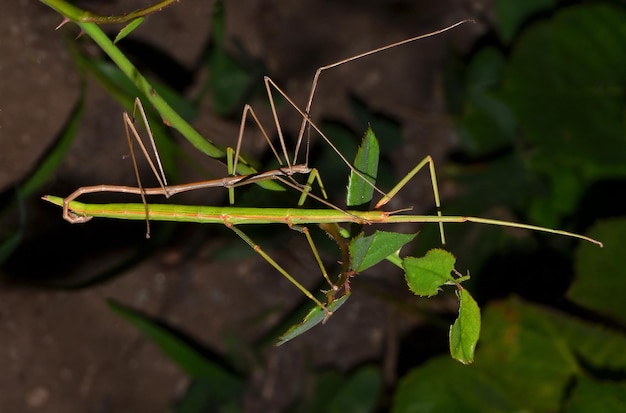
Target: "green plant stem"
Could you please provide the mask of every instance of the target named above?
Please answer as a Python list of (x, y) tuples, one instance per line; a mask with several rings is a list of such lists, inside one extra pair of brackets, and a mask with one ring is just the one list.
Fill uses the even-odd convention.
[(140, 9), (135, 10), (125, 14), (110, 16), (104, 16), (79, 9), (62, 0), (40, 0), (44, 3), (53, 8), (71, 20), (77, 22), (103, 24), (124, 23), (159, 11), (168, 6), (180, 0), (162, 0), (153, 5)]
[[(113, 61), (119, 68), (135, 85), (158, 111), (165, 123), (172, 126), (196, 148), (212, 158), (224, 161), (226, 157), (226, 152), (201, 135), (179, 115), (169, 105), (156, 91), (147, 80), (107, 36), (96, 23), (85, 21), (85, 16), (90, 14), (62, 0), (40, 0), (44, 3), (78, 25), (84, 33), (90, 36), (93, 40)], [(238, 163), (237, 172), (241, 174), (249, 174), (257, 172), (243, 161)]]

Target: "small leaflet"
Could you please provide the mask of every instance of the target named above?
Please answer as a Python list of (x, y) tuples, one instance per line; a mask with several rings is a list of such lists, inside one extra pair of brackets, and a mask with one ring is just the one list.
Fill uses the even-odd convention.
[(409, 289), (417, 295), (421, 296), (430, 297), (435, 295), (440, 291), (440, 287), (449, 282), (454, 282), (454, 278), (451, 274), (454, 269), (454, 265), (456, 260), (452, 254), (442, 249), (432, 249), (423, 257), (418, 258), (414, 257), (408, 257), (402, 260), (402, 264)]
[(460, 301), (459, 308), (459, 316), (451, 327), (449, 332), (450, 350), (451, 356), (458, 361), (464, 364), (471, 364), (474, 360), (474, 354), (476, 345), (480, 335), (481, 321), (480, 310), (476, 302), (466, 289), (459, 289), (458, 296)]
[(114, 40), (114, 44), (118, 43), (120, 41), (127, 36), (133, 31), (144, 21), (144, 17), (140, 17), (131, 21), (130, 23), (120, 30)]
[[(279, 346), (306, 332), (327, 318), (327, 314), (323, 309), (316, 305), (315, 307), (310, 310), (301, 323), (293, 325), (284, 334), (280, 336), (275, 346)], [(336, 311), (349, 298), (350, 294), (348, 293), (338, 299), (334, 300), (332, 304), (327, 308), (332, 312)]]

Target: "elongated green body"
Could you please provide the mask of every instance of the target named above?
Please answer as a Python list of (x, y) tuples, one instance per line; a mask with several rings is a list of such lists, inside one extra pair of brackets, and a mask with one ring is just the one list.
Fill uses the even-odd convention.
[[(73, 201), (69, 205), (69, 209), (73, 214), (83, 216), (130, 220), (145, 220), (147, 210), (150, 220), (219, 224), (230, 226), (248, 224), (269, 224), (274, 223), (292, 225), (335, 223), (383, 224), (390, 223), (456, 223), (467, 222), (519, 228), (562, 235), (585, 240), (603, 246), (600, 242), (585, 236), (564, 231), (513, 222), (466, 216), (444, 216), (408, 215), (376, 210), (372, 211), (343, 211), (331, 209), (273, 208), (224, 207), (158, 204), (121, 203), (117, 204), (89, 204)], [(44, 196), (43, 199), (59, 206), (63, 206), (63, 199), (55, 196)]]

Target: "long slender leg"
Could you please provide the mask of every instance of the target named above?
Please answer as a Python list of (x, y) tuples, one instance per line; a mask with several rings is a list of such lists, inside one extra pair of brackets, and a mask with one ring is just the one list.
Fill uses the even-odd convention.
[(125, 111), (123, 115), (125, 126), (127, 129), (127, 137), (129, 141), (129, 147), (131, 143), (128, 132), (130, 130), (138, 143), (142, 151), (161, 187), (165, 188), (168, 184), (161, 160), (152, 132), (143, 106), (140, 99), (136, 97), (133, 112), (133, 118), (137, 110), (138, 110), (143, 121), (158, 167), (158, 173), (151, 157), (148, 153), (143, 142), (132, 121)]
[[(134, 111), (139, 111), (145, 127), (153, 154), (151, 155), (128, 112), (123, 112), (123, 119), (128, 145), (137, 183), (137, 187), (117, 185), (98, 185), (79, 188), (64, 200), (63, 213), (63, 218), (72, 223), (87, 222), (91, 217), (77, 215), (71, 212), (68, 207), (70, 202), (83, 194), (97, 192), (115, 192), (139, 194), (146, 209), (146, 237), (149, 238), (150, 230), (146, 195), (155, 195), (159, 194), (168, 197), (174, 194), (196, 189), (221, 186), (229, 188), (230, 203), (234, 203), (233, 187), (268, 179), (276, 179), (277, 175), (290, 176), (297, 173), (309, 173), (310, 169), (305, 165), (290, 166), (286, 169), (280, 169), (241, 177), (241, 179), (224, 179), (211, 180), (188, 184), (169, 186), (146, 114), (140, 100), (136, 97)], [(238, 141), (234, 157), (232, 148), (227, 148), (228, 171), (234, 178), (239, 177), (234, 174), (237, 166), (237, 162), (241, 160), (239, 156), (247, 115), (251, 116), (257, 125), (281, 167), (284, 163), (252, 108), (246, 104), (242, 117)], [(140, 176), (133, 142), (133, 138), (139, 147), (150, 167), (159, 184), (159, 188), (144, 188)], [(283, 157), (288, 158), (284, 143), (283, 144)]]
[(336, 292), (339, 288), (331, 281), (329, 277), (326, 269), (322, 261), (317, 248), (313, 240), (307, 227), (300, 227), (294, 226), (291, 228), (303, 233), (305, 236), (322, 274), (322, 275), (329, 285), (332, 292)]
[[(232, 170), (229, 168), (228, 175), (234, 175), (236, 170), (237, 164), (240, 160), (240, 155), (241, 147), (245, 130), (246, 121), (248, 120), (248, 115), (250, 115), (262, 134), (265, 140), (272, 151), (280, 166), (284, 165), (284, 164), (275, 147), (253, 109), (248, 103), (244, 107), (241, 119), (239, 132)], [(284, 142), (280, 143), (283, 150), (283, 155), (287, 158), (287, 154)]]
[(136, 158), (134, 152), (134, 146), (130, 137), (129, 128), (133, 130), (137, 139), (153, 170), (158, 178), (150, 157), (147, 156), (147, 152), (144, 146), (126, 112), (124, 112), (123, 117), (124, 117), (126, 134), (134, 171), (142, 202), (144, 206), (146, 215), (146, 238), (150, 238), (149, 210), (141, 180)]
[[(440, 34), (456, 27), (462, 24), (474, 21), (468, 19), (456, 23), (435, 31), (400, 41), (359, 54), (322, 67), (318, 68), (314, 76), (309, 96), (305, 110), (303, 112), (280, 87), (270, 77), (265, 77), (264, 80), (267, 95), (270, 103), (275, 124), (287, 163), (290, 168), (292, 164), (297, 164), (299, 152), (304, 138), (305, 129), (308, 124), (308, 129), (312, 128), (317, 131), (322, 138), (337, 154), (341, 159), (356, 175), (369, 182), (360, 172), (356, 170), (346, 158), (340, 153), (336, 147), (315, 124), (311, 118), (311, 111), (314, 95), (322, 72), (341, 65), (387, 50), (409, 43)], [(272, 88), (278, 92), (292, 107), (300, 113), (302, 121), (292, 161), (290, 162), (286, 152), (283, 135), (271, 90)], [(439, 196), (434, 171), (431, 158), (431, 174), (435, 196), (435, 200), (437, 207), (439, 216), (441, 216), (439, 201)], [(384, 202), (376, 206), (384, 205), (393, 195), (386, 194), (382, 191), (372, 184), (373, 189), (383, 195)], [(309, 137), (307, 137), (305, 163), (308, 164), (309, 146)], [(445, 243), (445, 238), (442, 224), (440, 224), (440, 230), (442, 242)], [(306, 194), (303, 192), (299, 205), (303, 202)]]
[[(261, 132), (264, 138), (281, 168), (287, 163), (287, 167), (283, 170), (286, 176), (290, 176), (296, 172), (292, 164), (289, 163), (289, 157), (283, 135), (279, 124), (277, 124), (278, 134), (283, 157), (282, 159), (277, 150), (255, 112), (253, 108), (248, 103), (244, 107), (241, 119), (236, 148), (233, 156), (231, 148), (227, 149), (228, 174), (234, 176), (240, 157), (241, 147), (245, 130), (246, 123), (249, 115)], [(234, 204), (234, 188), (229, 188), (229, 200), (230, 204)], [(269, 97), (272, 107), (275, 107), (271, 94)]]
[(308, 298), (314, 302), (318, 306), (325, 311), (328, 317), (333, 313), (307, 289), (292, 276), (270, 256), (262, 250), (262, 248), (243, 232), (233, 225), (226, 225), (232, 230), (254, 250), (296, 287)]
[[(375, 206), (376, 210), (390, 201), (427, 163), (428, 164), (431, 178), (431, 183), (433, 191), (436, 209), (438, 217), (442, 217), (442, 214), (438, 186), (435, 169), (434, 162), (431, 156), (427, 156), (419, 163), (401, 180), (395, 185), (393, 189), (388, 192), (388, 194), (381, 198)], [(445, 237), (444, 233), (443, 222), (439, 221), (439, 226), (442, 245), (445, 245)]]
[[(370, 182), (364, 175), (354, 168), (351, 164), (326, 135), (321, 130), (309, 116), (297, 106), (285, 92), (269, 77), (265, 77), (264, 80), (266, 87), (267, 93), (271, 94), (271, 88), (275, 89), (305, 120), (320, 136), (325, 142), (337, 155), (349, 169), (366, 182)], [(275, 121), (278, 127), (279, 123), (278, 118), (275, 110), (272, 104), (273, 113)], [(372, 188), (383, 196), (386, 195), (385, 193), (372, 184)]]
[[(265, 140), (272, 151), (280, 166), (282, 166), (287, 162), (287, 167), (283, 169), (285, 177), (290, 177), (298, 171), (296, 165), (289, 162), (289, 157), (275, 105), (268, 83), (266, 79), (266, 89), (279, 138), (284, 161), (282, 159), (262, 124), (251, 106), (246, 103), (242, 115), (236, 149), (233, 156), (231, 149), (227, 150), (227, 166), (229, 175), (233, 175), (236, 171), (237, 163), (240, 158), (240, 152), (248, 114), (253, 120), (261, 132)], [(297, 181), (293, 180), (289, 183), (277, 176), (278, 180), (302, 192), (297, 206), (302, 206), (307, 196), (309, 196), (335, 209), (339, 209), (339, 207), (329, 203), (327, 195), (319, 172), (314, 168), (308, 169), (306, 162), (304, 165), (309, 172), (309, 177), (305, 185), (301, 185)], [(322, 193), (323, 199), (310, 193), (312, 185), (316, 180)], [(277, 89), (299, 112), (303, 116), (303, 112), (297, 108), (291, 99), (282, 91), (282, 90)], [(234, 197), (233, 186), (229, 190), (229, 203), (234, 204)], [(325, 140), (342, 156), (330, 141), (329, 139), (324, 136)], [(350, 167), (350, 163), (343, 157), (344, 162)], [(275, 83), (266, 77), (275, 88)]]
[[(333, 149), (347, 166), (357, 175), (365, 179), (345, 158), (313, 122), (310, 117), (311, 109), (315, 91), (322, 71), (389, 49), (411, 42), (441, 33), (471, 20), (464, 20), (437, 31), (418, 36), (375, 49), (319, 68), (314, 77), (309, 97), (305, 111), (301, 110), (269, 77), (264, 80), (278, 134), (283, 155), (288, 168), (279, 172), (287, 177), (296, 172), (295, 166), (297, 162), (299, 150), (304, 136), (304, 131), (307, 124), (318, 132), (329, 146)], [(297, 141), (292, 163), (290, 162), (271, 90), (270, 85), (284, 97), (300, 114), (302, 118), (301, 128)], [(156, 191), (150, 187), (150, 194), (162, 193), (166, 196), (170, 195), (165, 175), (157, 149), (148, 124), (146, 114), (138, 98), (135, 102), (135, 110), (139, 109), (147, 130), (158, 167), (158, 171), (130, 118), (125, 114), (125, 123), (127, 130), (127, 135), (130, 142), (130, 133), (134, 136), (146, 158), (163, 191)], [(79, 217), (70, 213), (67, 206), (71, 200), (83, 193), (101, 191), (116, 191), (134, 193), (138, 190), (147, 209), (145, 197), (147, 193), (141, 185), (134, 153), (131, 146), (133, 162), (138, 181), (138, 188), (105, 185), (80, 188), (64, 201), (64, 217), (71, 222), (84, 222), (90, 217)], [(279, 155), (251, 107), (246, 104), (242, 117), (238, 141), (234, 159), (229, 161), (229, 174), (234, 175), (237, 164), (240, 160), (239, 155), (248, 112), (259, 127), (280, 165), (284, 165)], [(316, 197), (309, 193), (313, 174), (305, 186), (298, 184), (292, 185), (303, 192), (299, 204), (303, 203), (306, 196)], [(205, 185), (199, 186), (180, 188), (179, 192), (190, 190), (202, 187), (220, 186), (220, 182), (215, 181)], [(436, 203), (438, 204), (438, 194), (434, 172), (431, 172)], [(373, 186), (376, 191), (384, 195), (383, 199), (389, 200), (390, 196)], [(440, 228), (443, 242), (444, 238), (442, 223)], [(235, 186), (224, 182), (221, 186)], [(246, 178), (243, 183), (254, 181)], [(321, 180), (317, 173), (318, 181), (321, 187)], [(231, 190), (231, 203), (234, 196)], [(308, 163), (308, 148), (306, 158)]]
[[(239, 134), (234, 159), (229, 158), (228, 164), (229, 174), (234, 176), (237, 164), (240, 160), (240, 154), (246, 122), (249, 114), (256, 123), (273, 153), (281, 166), (287, 164), (285, 175), (289, 176), (295, 173), (293, 167), (297, 162), (300, 147), (304, 138), (304, 131), (306, 126), (313, 127), (330, 147), (335, 151), (345, 164), (361, 178), (365, 179), (336, 148), (332, 143), (311, 120), (310, 116), (313, 99), (320, 75), (324, 71), (370, 55), (447, 31), (471, 20), (464, 20), (437, 31), (418, 36), (388, 45), (318, 68), (314, 77), (306, 109), (302, 111), (277, 84), (267, 77), (264, 80), (281, 147), (284, 163), (264, 128), (250, 105), (245, 105), (242, 115)], [(289, 158), (281, 126), (276, 109), (270, 85), (284, 97), (300, 114), (302, 118), (302, 123), (292, 161)], [(157, 165), (155, 165), (132, 122), (126, 113), (124, 118), (127, 131), (131, 132), (144, 154), (166, 197), (170, 195), (166, 178), (158, 152), (147, 119), (144, 109), (138, 97), (135, 102), (134, 111), (139, 110), (145, 125)], [(229, 192), (230, 203), (234, 203), (234, 192), (230, 187)], [(303, 202), (307, 195), (304, 191), (299, 203)], [(376, 191), (387, 197), (381, 190), (373, 186)], [(308, 165), (308, 150), (304, 165)], [(142, 200), (145, 205), (145, 194), (142, 192)], [(134, 162), (137, 176), (138, 175), (136, 162)], [(318, 183), (322, 184), (318, 174)], [(138, 179), (138, 184), (141, 189), (141, 184)], [(69, 211), (65, 215), (69, 216)]]
[(304, 187), (301, 191), (302, 193), (300, 198), (298, 202), (298, 206), (302, 206), (306, 199), (306, 197), (310, 195), (310, 191), (314, 182), (317, 181), (319, 187), (325, 200), (329, 200), (326, 192), (320, 175), (317, 169), (313, 168), (309, 174), (309, 177)]
[(127, 112), (123, 112), (123, 118), (127, 140), (137, 183), (140, 195), (146, 211), (146, 238), (150, 238), (150, 229), (148, 207), (146, 197), (146, 193), (142, 185), (134, 149), (133, 141), (131, 135), (134, 137), (159, 184), (163, 191), (163, 193), (167, 198), (170, 195), (167, 189), (167, 180), (156, 144), (144, 109), (140, 99), (136, 98), (134, 103), (133, 116), (138, 111), (143, 121), (157, 166), (156, 166), (135, 126), (133, 121), (129, 116)]
[[(301, 145), (308, 119), (311, 115), (312, 103), (321, 73), (326, 70), (375, 54), (387, 50), (409, 43), (433, 36), (443, 33), (468, 22), (474, 22), (470, 19), (466, 19), (436, 31), (420, 35), (368, 51), (339, 61), (322, 67), (318, 68), (314, 76), (309, 96), (305, 110), (306, 115), (303, 119), (298, 137), (295, 153), (297, 154)], [(296, 159), (294, 158), (294, 163), (296, 163)]]
[(100, 185), (88, 187), (82, 187), (78, 189), (64, 200), (63, 211), (64, 218), (70, 222), (75, 223), (88, 221), (91, 217), (82, 216), (77, 216), (70, 213), (68, 206), (70, 202), (85, 193), (110, 191), (131, 192), (139, 193), (146, 210), (146, 238), (149, 238), (150, 232), (148, 209), (145, 195), (145, 191), (142, 185), (134, 149), (133, 140), (131, 136), (135, 139), (160, 185), (164, 194), (168, 196), (166, 188), (167, 184), (166, 178), (151, 130), (144, 110), (140, 100), (137, 97), (134, 104), (134, 111), (139, 110), (149, 138), (158, 167), (158, 172), (156, 166), (134, 124), (127, 112), (123, 112), (123, 119), (127, 141), (132, 161), (138, 188), (120, 186)]

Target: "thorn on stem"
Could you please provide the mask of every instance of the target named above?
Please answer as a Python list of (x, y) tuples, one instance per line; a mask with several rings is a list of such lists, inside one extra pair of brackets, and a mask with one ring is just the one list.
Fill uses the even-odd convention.
[(71, 22), (69, 21), (71, 20), (66, 17), (64, 17), (60, 24), (54, 29), (57, 30), (61, 28), (63, 26), (69, 22)]

